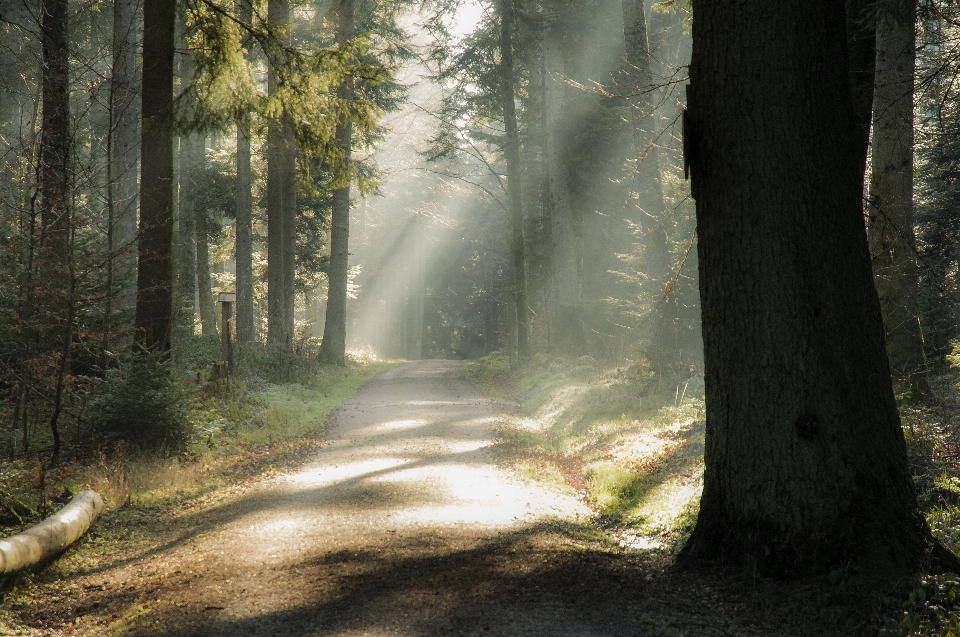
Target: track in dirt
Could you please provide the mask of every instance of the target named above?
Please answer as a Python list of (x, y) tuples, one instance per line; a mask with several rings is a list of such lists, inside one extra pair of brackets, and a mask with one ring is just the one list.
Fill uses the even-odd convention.
[(124, 597), (127, 606), (142, 601), (150, 604), (149, 618), (132, 634), (171, 637), (230, 636), (479, 635), (620, 636), (647, 635), (629, 611), (641, 596), (640, 560), (610, 550), (590, 549), (570, 538), (589, 512), (573, 498), (524, 483), (498, 461), (494, 414), (490, 402), (459, 377), (457, 361), (421, 361), (404, 364), (365, 385), (333, 418), (323, 448), (303, 468), (270, 481), (239, 498), (198, 515), (196, 531), (139, 562), (97, 576), (117, 584), (106, 596)]

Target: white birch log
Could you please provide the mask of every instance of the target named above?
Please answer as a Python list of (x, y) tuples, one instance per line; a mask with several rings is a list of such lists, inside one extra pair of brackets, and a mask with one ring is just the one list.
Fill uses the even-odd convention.
[(0, 540), (0, 574), (12, 573), (34, 565), (58, 554), (83, 535), (99, 515), (103, 507), (102, 497), (94, 491), (87, 490), (74, 497), (69, 503), (56, 513), (22, 533)]

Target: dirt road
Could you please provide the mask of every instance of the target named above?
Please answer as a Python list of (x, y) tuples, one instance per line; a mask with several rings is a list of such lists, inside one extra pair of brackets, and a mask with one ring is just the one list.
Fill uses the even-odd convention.
[[(89, 577), (104, 581), (97, 606), (121, 600), (144, 607), (142, 620), (132, 622), (129, 634), (159, 636), (258, 636), (461, 635), (628, 636), (649, 634), (630, 615), (644, 585), (635, 560), (574, 539), (589, 512), (575, 499), (518, 480), (496, 447), (491, 403), (458, 377), (458, 362), (426, 361), (404, 364), (367, 384), (334, 417), (321, 450), (302, 469), (269, 481), (197, 519), (201, 532), (186, 533), (177, 542), (138, 561)], [(82, 620), (75, 629), (85, 635)]]

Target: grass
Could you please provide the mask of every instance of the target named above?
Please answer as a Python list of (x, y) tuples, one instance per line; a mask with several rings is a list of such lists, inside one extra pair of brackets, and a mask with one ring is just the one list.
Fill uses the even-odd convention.
[(694, 388), (703, 386), (699, 379), (685, 380), (683, 388), (648, 375), (601, 369), (537, 356), (522, 368), (511, 368), (509, 359), (500, 353), (464, 364), (462, 375), (501, 401), (505, 413), (501, 433), (516, 454), (515, 466), (521, 475), (553, 487), (580, 492), (604, 528), (632, 538), (632, 542), (645, 546), (676, 545), (678, 529), (687, 529), (701, 489), (703, 430), (703, 399)]
[[(55, 470), (45, 470), (36, 460), (4, 464), (0, 502), (6, 506), (15, 496), (26, 501), (22, 521), (6, 518), (7, 527), (0, 532), (14, 533), (38, 520), (42, 508), (53, 509), (52, 497), (66, 486), (73, 491), (91, 487), (102, 494), (108, 506), (92, 529), (65, 555), (44, 568), (0, 579), (0, 634), (41, 634), (16, 621), (15, 617), (34, 616), (34, 626), (50, 600), (71, 595), (73, 575), (96, 572), (157, 550), (189, 530), (192, 514), (238, 495), (258, 481), (299, 463), (321, 443), (328, 417), (372, 377), (396, 365), (397, 361), (351, 361), (343, 368), (298, 362), (297, 382), (267, 383), (249, 373), (246, 381), (210, 382), (202, 377), (191, 389), (192, 396), (187, 415), (193, 432), (187, 448), (177, 453), (150, 453), (118, 446), (98, 452), (93, 457), (65, 463)], [(105, 615), (108, 619), (87, 630), (107, 636), (137, 635), (153, 622), (151, 603), (122, 603)], [(39, 499), (48, 502), (44, 507), (38, 506)]]

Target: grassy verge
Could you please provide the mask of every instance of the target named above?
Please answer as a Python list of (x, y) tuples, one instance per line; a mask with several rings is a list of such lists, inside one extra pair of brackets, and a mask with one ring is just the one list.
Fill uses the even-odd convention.
[[(176, 454), (144, 453), (120, 447), (102, 451), (89, 458), (65, 462), (55, 471), (47, 471), (36, 461), (27, 460), (3, 465), (5, 475), (21, 482), (4, 481), (0, 497), (7, 515), (2, 533), (15, 533), (57, 507), (56, 493), (92, 488), (103, 494), (107, 506), (101, 518), (67, 555), (41, 571), (0, 578), (0, 634), (21, 634), (10, 612), (41, 608), (50, 598), (70, 594), (72, 575), (105, 569), (153, 551), (175, 536), (184, 533), (189, 518), (198, 511), (228, 500), (262, 479), (300, 462), (320, 444), (328, 417), (363, 384), (397, 362), (350, 362), (347, 367), (314, 366), (295, 383), (269, 384), (251, 375), (246, 381), (202, 382), (194, 385), (187, 416), (193, 431), (188, 448)], [(141, 615), (119, 618), (102, 634), (128, 634)], [(20, 520), (8, 513), (14, 500), (22, 501)]]
[(663, 382), (640, 369), (603, 370), (592, 363), (562, 362), (539, 355), (522, 368), (511, 369), (507, 356), (496, 354), (464, 364), (462, 375), (485, 389), (488, 393), (501, 400), (505, 414), (501, 433), (511, 446), (517, 470), (525, 477), (578, 493), (594, 511), (596, 523), (616, 537), (622, 546), (641, 548), (673, 547), (681, 540), (695, 514), (701, 486), (703, 435), (702, 379), (693, 376), (680, 384)]

